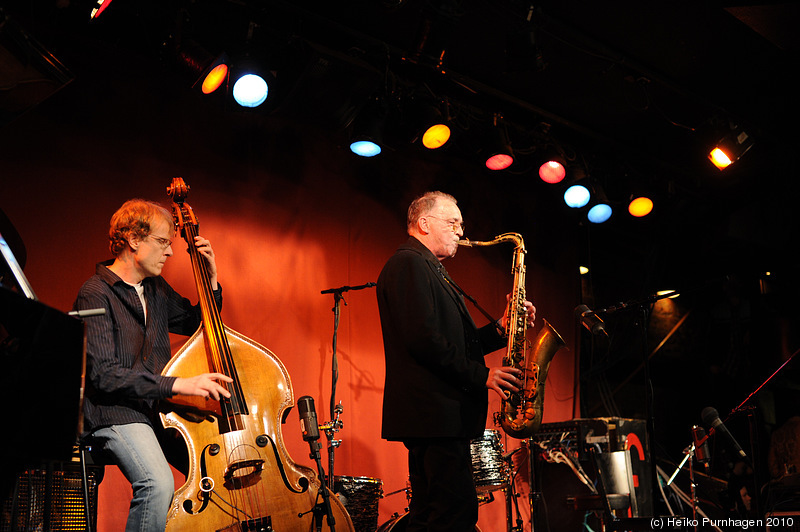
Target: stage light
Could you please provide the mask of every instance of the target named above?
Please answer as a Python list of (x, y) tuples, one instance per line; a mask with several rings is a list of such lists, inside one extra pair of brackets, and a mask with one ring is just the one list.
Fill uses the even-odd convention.
[[(421, 142), (423, 146), (429, 149), (437, 149), (445, 145), (449, 140), (451, 136), (451, 130), (449, 126), (449, 115), (446, 101), (440, 104), (432, 103), (421, 103), (412, 114), (415, 116), (412, 120), (418, 123), (422, 133), (421, 138)], [(443, 106), (444, 112), (441, 111)]]
[(270, 94), (270, 85), (275, 82), (275, 76), (261, 61), (247, 55), (244, 59), (236, 60), (231, 66), (231, 93), (234, 100), (240, 106), (252, 109), (260, 106), (266, 102)]
[(359, 140), (357, 141), (351, 142), (350, 147), (351, 151), (355, 154), (364, 157), (371, 157), (381, 154), (382, 148), (376, 142), (369, 140)]
[(541, 151), (538, 158), (540, 165), (538, 171), (539, 176), (545, 183), (554, 184), (561, 182), (566, 176), (566, 168), (567, 162), (562, 149), (552, 143), (548, 143)]
[(576, 184), (569, 187), (564, 194), (564, 200), (567, 205), (572, 208), (581, 208), (588, 204), (591, 197), (590, 191), (583, 185)]
[(731, 132), (724, 136), (708, 154), (708, 158), (718, 169), (723, 170), (735, 162), (753, 146), (754, 142), (752, 138), (743, 130), (739, 127), (734, 127)]
[(612, 215), (613, 211), (610, 205), (606, 203), (599, 203), (591, 207), (587, 215), (588, 220), (593, 223), (598, 224), (606, 222)]
[(487, 168), (494, 171), (501, 170), (505, 169), (509, 167), (513, 164), (513, 158), (512, 154), (506, 153), (498, 153), (488, 158), (485, 164)]
[(495, 171), (506, 169), (512, 165), (514, 161), (513, 152), (510, 145), (505, 127), (502, 123), (502, 117), (498, 114), (494, 114), (493, 119), (493, 126), (489, 133), (489, 143), (488, 156), (485, 161), (485, 166), (489, 169)]
[(593, 189), (594, 204), (590, 208), (587, 214), (587, 218), (591, 223), (598, 224), (606, 222), (613, 215), (613, 210), (602, 186), (598, 182), (592, 183)]
[(90, 14), (90, 19), (94, 19), (100, 16), (100, 15), (110, 4), (113, 0), (97, 0), (95, 6), (92, 10)]
[(435, 124), (426, 129), (426, 130), (422, 137), (422, 144), (429, 149), (436, 149), (444, 145), (450, 139), (451, 133), (450, 127), (443, 123)]
[(541, 179), (547, 183), (554, 184), (561, 182), (566, 177), (566, 170), (564, 166), (560, 161), (554, 160), (549, 160), (541, 165), (538, 172)]
[(632, 199), (628, 206), (628, 212), (635, 217), (642, 217), (646, 216), (652, 212), (654, 206), (653, 201), (649, 198), (644, 196), (640, 196)]
[(233, 97), (238, 104), (244, 107), (253, 108), (258, 106), (265, 102), (268, 96), (269, 90), (269, 86), (264, 78), (256, 74), (251, 73), (240, 76), (233, 84)]
[(186, 40), (177, 47), (177, 58), (181, 65), (187, 70), (193, 79), (192, 88), (200, 87), (202, 94), (210, 94), (217, 90), (226, 81), (229, 70), (229, 56), (224, 52), (215, 56), (193, 40)]
[(350, 150), (355, 154), (364, 157), (373, 157), (380, 154), (383, 148), (383, 129), (385, 121), (386, 111), (381, 101), (373, 100), (366, 105), (359, 113), (353, 121), (350, 139)]
[(211, 65), (207, 68), (205, 73), (199, 78), (202, 94), (210, 94), (217, 90), (227, 79), (229, 68), (227, 54), (223, 53), (214, 60)]

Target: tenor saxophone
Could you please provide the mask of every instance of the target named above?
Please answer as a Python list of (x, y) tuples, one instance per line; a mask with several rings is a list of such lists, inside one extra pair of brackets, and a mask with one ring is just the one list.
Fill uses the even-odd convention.
[(542, 421), (545, 384), (550, 363), (556, 352), (566, 345), (557, 331), (545, 320), (530, 349), (526, 339), (527, 321), (524, 303), (526, 299), (525, 280), (526, 267), (524, 261), (526, 250), (522, 236), (517, 233), (504, 233), (489, 241), (471, 241), (467, 239), (460, 239), (459, 244), (467, 247), (478, 246), (490, 246), (506, 242), (515, 244), (512, 267), (513, 283), (506, 326), (507, 344), (506, 353), (503, 359), (503, 365), (523, 370), (523, 387), (518, 393), (506, 392), (501, 404), (501, 411), (494, 416), (506, 434), (515, 438), (529, 438), (538, 431)]

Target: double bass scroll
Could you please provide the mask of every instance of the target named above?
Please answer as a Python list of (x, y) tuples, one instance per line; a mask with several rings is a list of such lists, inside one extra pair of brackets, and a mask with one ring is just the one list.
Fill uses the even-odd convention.
[(329, 497), (335, 525), (331, 527), (318, 510), (325, 487), (312, 469), (297, 464), (288, 456), (279, 427), (294, 402), (290, 376), (281, 361), (265, 347), (225, 326), (216, 307), (206, 263), (194, 244), (198, 223), (192, 209), (185, 201), (189, 188), (181, 178), (174, 178), (168, 192), (172, 199), (176, 225), (188, 246), (197, 287), (202, 317), (201, 326), (164, 369), (162, 375), (179, 377), (211, 372), (223, 373), (232, 379), (232, 383), (222, 383), (232, 395), (217, 401), (198, 397), (176, 396), (168, 400), (168, 408), (160, 414), (164, 426), (178, 431), (186, 442), (189, 455), (189, 469), (185, 484), (176, 490), (167, 520), (167, 532), (244, 531), (250, 532), (334, 530), (354, 532), (353, 525), (344, 507), (336, 497)]

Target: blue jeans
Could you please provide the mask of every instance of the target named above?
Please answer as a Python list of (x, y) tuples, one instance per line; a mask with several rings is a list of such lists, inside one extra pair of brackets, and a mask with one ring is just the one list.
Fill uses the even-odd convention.
[(133, 493), (125, 532), (161, 532), (165, 530), (167, 514), (174, 494), (174, 477), (152, 427), (143, 423), (133, 423), (102, 428), (94, 432), (92, 436), (98, 447), (110, 455), (132, 486)]

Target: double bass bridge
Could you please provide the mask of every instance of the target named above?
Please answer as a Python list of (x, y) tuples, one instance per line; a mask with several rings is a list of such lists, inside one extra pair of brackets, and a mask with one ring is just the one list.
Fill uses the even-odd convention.
[(234, 489), (238, 489), (251, 486), (258, 482), (262, 470), (264, 466), (264, 460), (260, 458), (254, 459), (239, 460), (229, 463), (223, 474), (225, 481), (225, 487), (230, 490)]

